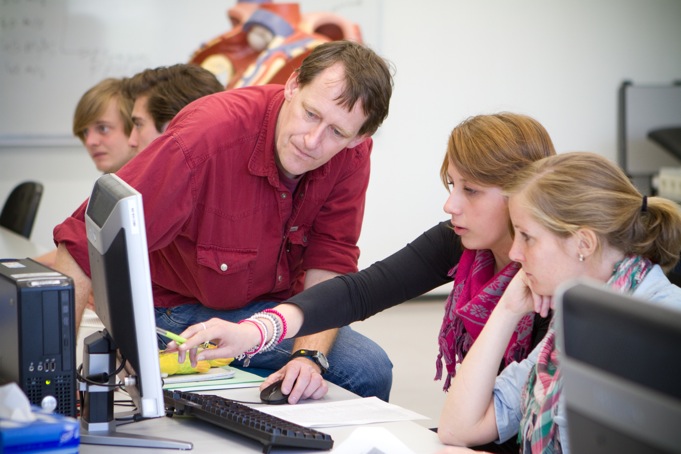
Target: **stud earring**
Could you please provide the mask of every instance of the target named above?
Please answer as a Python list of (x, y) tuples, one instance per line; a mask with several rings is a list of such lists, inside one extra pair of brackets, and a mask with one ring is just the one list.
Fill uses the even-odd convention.
[(584, 262), (585, 258), (582, 254), (581, 255), (580, 253), (578, 258), (580, 262)]

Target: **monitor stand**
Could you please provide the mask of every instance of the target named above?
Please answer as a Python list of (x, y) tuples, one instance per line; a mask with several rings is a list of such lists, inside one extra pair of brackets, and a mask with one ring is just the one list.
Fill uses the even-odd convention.
[(115, 361), (115, 350), (110, 337), (105, 331), (100, 331), (86, 338), (84, 348), (82, 377), (108, 377), (108, 381), (102, 381), (102, 385), (81, 381), (80, 385), (82, 391), (80, 444), (119, 446), (189, 450), (193, 449), (193, 444), (189, 442), (134, 434), (117, 432), (113, 409), (114, 405)]

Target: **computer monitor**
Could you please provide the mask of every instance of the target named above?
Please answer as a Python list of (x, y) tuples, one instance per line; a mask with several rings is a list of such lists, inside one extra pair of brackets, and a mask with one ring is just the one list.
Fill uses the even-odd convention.
[[(112, 390), (109, 386), (115, 379), (115, 371), (134, 402), (134, 419), (163, 417), (165, 413), (150, 273), (144, 214), (141, 194), (113, 173), (102, 176), (96, 181), (87, 206), (85, 220), (95, 309), (106, 330), (89, 336), (84, 354), (86, 374), (97, 375), (108, 384), (99, 387), (97, 382), (89, 383), (90, 392), (106, 392), (106, 398), (98, 399), (94, 396), (84, 399), (86, 403), (105, 406), (112, 401)], [(115, 432), (115, 422), (98, 420), (113, 410), (96, 410), (83, 408), (85, 443), (128, 445), (187, 449), (186, 442), (179, 446), (163, 444), (156, 438), (150, 444), (143, 440), (127, 440), (125, 436)], [(111, 367), (115, 364), (114, 357), (120, 365), (114, 372)], [(110, 347), (113, 355), (106, 357), (106, 349)], [(97, 437), (98, 433), (104, 433), (105, 437)], [(97, 356), (108, 358), (101, 361)]]
[(557, 336), (564, 395), (567, 411), (568, 434), (571, 452), (596, 454), (603, 453), (681, 453), (681, 312), (611, 291), (591, 281), (577, 281), (559, 289), (557, 293)]

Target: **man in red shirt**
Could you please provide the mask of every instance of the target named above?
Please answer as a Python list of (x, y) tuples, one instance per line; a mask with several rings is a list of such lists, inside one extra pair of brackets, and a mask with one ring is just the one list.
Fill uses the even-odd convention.
[[(117, 173), (143, 195), (150, 261), (158, 326), (176, 332), (214, 317), (232, 321), (244, 319), (326, 279), (357, 270), (358, 246), (370, 168), (371, 137), (387, 115), (393, 80), (387, 63), (364, 45), (347, 41), (335, 41), (319, 45), (283, 85), (271, 85), (234, 89), (201, 98), (182, 110), (170, 123), (164, 133)], [(358, 394), (388, 399), (392, 378), (392, 365), (381, 347), (346, 327), (281, 343), (277, 348), (251, 358), (251, 366), (276, 370), (279, 375), (293, 376), (304, 398), (324, 396), (327, 387), (323, 377)], [(56, 268), (75, 279), (76, 287), (76, 321), (78, 325), (91, 290), (83, 205), (54, 231), (58, 251)], [(329, 356), (327, 364), (316, 352)]]

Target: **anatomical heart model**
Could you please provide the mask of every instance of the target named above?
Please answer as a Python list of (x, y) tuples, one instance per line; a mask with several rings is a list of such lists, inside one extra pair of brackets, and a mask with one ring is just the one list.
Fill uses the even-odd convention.
[(339, 40), (350, 40), (362, 43), (361, 33), (358, 26), (332, 13), (317, 12), (301, 14), (298, 3), (275, 3), (263, 0), (259, 2), (249, 1), (240, 1), (226, 13), (233, 26), (231, 30), (213, 39), (195, 52), (189, 61), (203, 67), (214, 73), (227, 89), (255, 85), (274, 83), (284, 84), (290, 75), (315, 46), (325, 42)]

